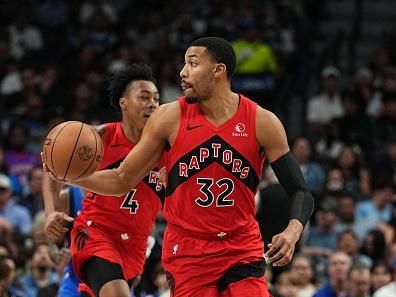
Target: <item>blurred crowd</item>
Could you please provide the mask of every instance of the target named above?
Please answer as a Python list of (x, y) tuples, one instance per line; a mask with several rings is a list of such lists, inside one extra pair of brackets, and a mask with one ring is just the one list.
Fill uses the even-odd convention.
[[(232, 42), (238, 59), (234, 84), (238, 90), (277, 114), (288, 129), (297, 118), (288, 108), (291, 98), (298, 98), (300, 128), (291, 132), (290, 146), (298, 161), (307, 182), (316, 199), (316, 209), (290, 266), (282, 269), (268, 267), (267, 277), (274, 296), (293, 297), (329, 296), (331, 290), (348, 297), (369, 296), (379, 297), (396, 296), (396, 81), (396, 52), (389, 40), (379, 40), (377, 50), (364, 68), (356, 69), (356, 73), (345, 73), (336, 65), (312, 65), (311, 58), (316, 54), (312, 47), (318, 24), (323, 21), (322, 5), (312, 0), (288, 1), (230, 0), (166, 1), (144, 0), (88, 0), (84, 1), (46, 0), (16, 0), (0, 2), (0, 296), (52, 296), (47, 289), (58, 284), (65, 263), (52, 256), (44, 231), (45, 220), (41, 183), (43, 174), (39, 155), (44, 137), (53, 126), (67, 120), (80, 120), (94, 124), (118, 120), (118, 115), (109, 108), (107, 89), (109, 75), (133, 62), (145, 62), (153, 66), (162, 103), (171, 102), (181, 95), (178, 75), (184, 60), (184, 50), (194, 38), (209, 35), (222, 36)], [(160, 217), (153, 234), (155, 243), (135, 295), (140, 296), (167, 296), (166, 282), (160, 260), (162, 235), (166, 223)], [(258, 196), (258, 218), (264, 232), (271, 222), (266, 221), (265, 214), (271, 195), (276, 197), (273, 203), (279, 203), (283, 194), (270, 167), (266, 165)]]

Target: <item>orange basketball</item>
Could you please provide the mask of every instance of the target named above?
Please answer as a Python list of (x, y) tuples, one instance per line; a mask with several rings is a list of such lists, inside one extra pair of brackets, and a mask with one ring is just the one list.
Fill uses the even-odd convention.
[(85, 123), (76, 121), (69, 121), (60, 124), (53, 128), (46, 137), (43, 147), (43, 157), (46, 164), (50, 171), (56, 175), (59, 179), (74, 180), (86, 177), (92, 174), (98, 167), (102, 161), (103, 151), (103, 144), (101, 139), (97, 132), (89, 125)]

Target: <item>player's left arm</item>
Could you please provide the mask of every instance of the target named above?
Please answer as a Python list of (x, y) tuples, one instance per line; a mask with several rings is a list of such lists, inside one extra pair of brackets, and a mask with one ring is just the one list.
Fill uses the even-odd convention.
[(272, 168), (280, 183), (288, 194), (290, 198), (291, 211), (289, 224), (283, 232), (273, 237), (266, 255), (275, 267), (285, 265), (291, 261), (294, 252), (295, 246), (300, 237), (304, 227), (308, 221), (312, 213), (314, 204), (312, 195), (308, 190), (303, 175), (295, 158), (289, 148), (285, 131), (279, 119), (272, 113), (257, 106), (256, 121), (256, 135), (259, 145), (264, 149)]

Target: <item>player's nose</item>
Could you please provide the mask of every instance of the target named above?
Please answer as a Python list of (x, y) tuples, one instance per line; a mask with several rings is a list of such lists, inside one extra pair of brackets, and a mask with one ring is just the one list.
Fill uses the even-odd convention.
[(187, 64), (185, 64), (181, 70), (179, 75), (180, 75), (181, 78), (186, 78), (187, 76)]

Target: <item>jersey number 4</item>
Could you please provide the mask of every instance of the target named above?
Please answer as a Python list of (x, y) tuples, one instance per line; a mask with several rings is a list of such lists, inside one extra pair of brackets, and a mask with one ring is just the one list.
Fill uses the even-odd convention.
[[(216, 207), (226, 207), (234, 205), (234, 199), (227, 199), (229, 195), (233, 192), (234, 188), (234, 184), (232, 180), (227, 178), (223, 178), (215, 182), (213, 178), (197, 178), (197, 184), (201, 185), (200, 191), (204, 194), (204, 197), (198, 197), (195, 201), (199, 206), (204, 207), (208, 207), (212, 205), (215, 200), (216, 202)], [(214, 183), (220, 188), (223, 188), (222, 192), (215, 197), (215, 195), (211, 189)]]
[(130, 213), (132, 214), (136, 214), (139, 207), (139, 205), (138, 201), (133, 199), (136, 192), (136, 189), (134, 189), (131, 191), (126, 195), (124, 200), (121, 206), (119, 207), (122, 209), (129, 209)]

